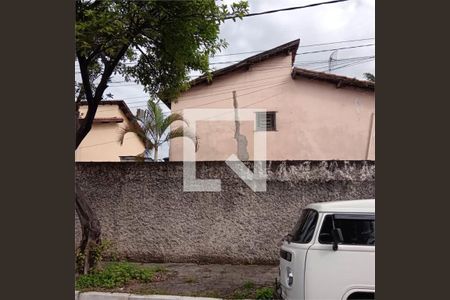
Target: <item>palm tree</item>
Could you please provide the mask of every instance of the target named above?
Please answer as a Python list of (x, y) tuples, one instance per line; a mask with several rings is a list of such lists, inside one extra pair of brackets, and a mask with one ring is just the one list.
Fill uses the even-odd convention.
[(119, 142), (123, 145), (124, 138), (127, 133), (135, 133), (145, 142), (145, 151), (135, 156), (143, 160), (147, 155), (153, 151), (154, 155), (154, 160), (158, 161), (158, 150), (161, 145), (170, 140), (179, 137), (186, 137), (192, 140), (195, 144), (195, 149), (198, 149), (197, 137), (190, 132), (187, 128), (182, 125), (174, 129), (170, 130), (171, 124), (177, 121), (181, 121), (188, 125), (188, 124), (181, 114), (175, 113), (165, 116), (161, 108), (156, 102), (149, 100), (147, 104), (147, 110), (138, 109), (136, 115), (136, 122), (133, 122), (123, 128), (119, 136)]

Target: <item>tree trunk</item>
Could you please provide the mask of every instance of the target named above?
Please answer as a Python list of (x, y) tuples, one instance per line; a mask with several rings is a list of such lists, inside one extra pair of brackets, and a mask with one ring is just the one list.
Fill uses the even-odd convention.
[(157, 161), (158, 157), (158, 147), (156, 144), (154, 147), (154, 160)]
[[(78, 250), (84, 255), (84, 263), (77, 266), (77, 274), (87, 274), (91, 269), (95, 267), (96, 261), (94, 257), (94, 254), (91, 250), (100, 244), (101, 240), (100, 239), (101, 230), (100, 223), (95, 213), (87, 202), (85, 197), (77, 182), (75, 182), (75, 206), (77, 215), (81, 226), (82, 236)], [(77, 134), (77, 139), (80, 131), (80, 127), (78, 105), (75, 114), (75, 119)], [(80, 143), (77, 142), (77, 148)]]
[[(97, 86), (94, 94), (89, 79), (89, 73), (88, 68), (90, 61), (90, 57), (85, 57), (82, 53), (77, 51), (77, 57), (79, 64), (83, 85), (83, 89), (88, 105), (88, 109), (85, 117), (80, 122), (79, 115), (79, 111), (76, 110), (75, 116), (76, 128), (76, 142), (75, 151), (92, 128), (93, 121), (99, 104), (103, 97), (103, 93), (108, 86), (108, 81), (115, 68), (126, 52), (131, 43), (123, 45), (118, 52), (116, 57), (109, 63), (105, 63), (105, 67), (100, 82)], [(99, 220), (87, 201), (77, 183), (75, 181), (76, 210), (80, 223), (82, 231), (82, 237), (79, 248), (80, 253), (84, 254), (85, 260), (83, 266), (79, 268), (76, 272), (85, 274), (95, 266), (96, 262), (93, 251), (100, 242), (101, 229)]]
[(87, 274), (91, 269), (95, 267), (96, 261), (94, 255), (93, 249), (100, 244), (101, 241), (100, 236), (101, 232), (101, 228), (100, 223), (95, 213), (88, 204), (84, 195), (78, 184), (79, 183), (75, 183), (75, 191), (76, 199), (75, 197), (76, 210), (81, 227), (82, 231), (82, 236), (79, 247), (79, 251), (84, 254), (84, 262), (82, 266), (80, 265), (77, 271), (80, 274)]

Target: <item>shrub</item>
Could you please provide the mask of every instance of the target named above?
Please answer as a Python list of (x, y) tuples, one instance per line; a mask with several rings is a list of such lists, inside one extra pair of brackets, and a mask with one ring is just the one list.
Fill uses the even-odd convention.
[(246, 281), (243, 286), (244, 289), (253, 289), (255, 285), (252, 281)]

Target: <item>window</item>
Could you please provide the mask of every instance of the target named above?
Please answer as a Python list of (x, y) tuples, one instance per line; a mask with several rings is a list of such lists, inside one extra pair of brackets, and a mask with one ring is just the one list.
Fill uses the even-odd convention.
[(259, 131), (275, 131), (276, 129), (276, 112), (257, 112), (256, 115), (256, 130)]
[(300, 218), (293, 231), (292, 238), (291, 242), (300, 243), (309, 243), (312, 239), (317, 223), (318, 215), (317, 211), (310, 209), (305, 209), (302, 213)]
[(332, 244), (331, 230), (333, 229), (333, 222), (335, 228), (340, 228), (344, 239), (342, 244), (353, 245), (366, 245), (375, 246), (375, 215), (364, 215), (350, 214), (346, 215), (336, 214), (334, 215), (326, 215), (319, 236), (319, 242), (323, 244)]

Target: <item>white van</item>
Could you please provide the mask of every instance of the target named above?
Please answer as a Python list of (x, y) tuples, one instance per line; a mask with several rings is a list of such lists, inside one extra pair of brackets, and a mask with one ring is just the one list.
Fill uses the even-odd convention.
[(279, 277), (277, 281), (277, 295), (283, 299), (308, 300), (324, 300), (375, 299), (375, 199), (368, 200), (357, 200), (316, 203), (308, 205), (302, 212), (299, 220), (292, 232), (285, 237), (281, 246), (280, 255)]

